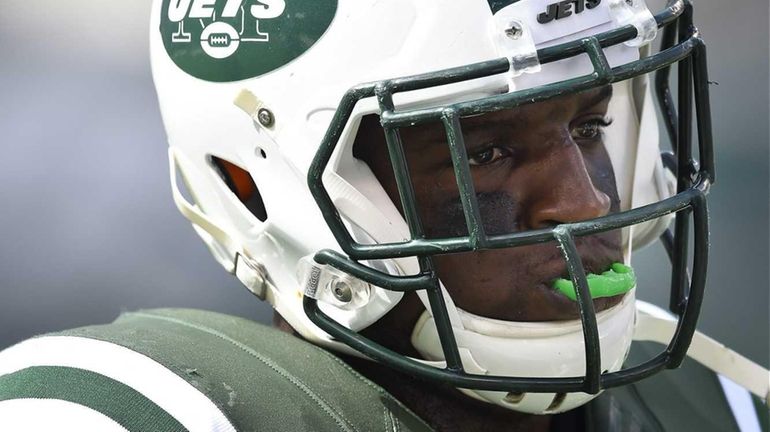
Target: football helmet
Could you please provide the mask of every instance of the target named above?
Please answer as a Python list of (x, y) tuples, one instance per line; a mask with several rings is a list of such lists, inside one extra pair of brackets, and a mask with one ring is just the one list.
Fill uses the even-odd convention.
[[(705, 284), (708, 246), (707, 194), (714, 177), (705, 46), (692, 22), (692, 6), (688, 0), (672, 0), (654, 15), (641, 0), (579, 0), (556, 2), (537, 0), (380, 1), (372, 0), (155, 0), (151, 31), (152, 68), (168, 141), (174, 201), (221, 265), (257, 296), (267, 301), (303, 338), (327, 348), (380, 361), (406, 373), (452, 384), (472, 397), (529, 414), (567, 411), (588, 401), (602, 390), (630, 383), (681, 363), (693, 338)], [(490, 235), (484, 230), (463, 144), (462, 118), (532, 104), (611, 84), (614, 91), (610, 109), (614, 121), (605, 134), (623, 144), (608, 149), (616, 175), (621, 211), (594, 219), (540, 229)], [(564, 322), (510, 322), (476, 315), (457, 307), (432, 265), (435, 255), (518, 247), (550, 241), (557, 242), (567, 266), (581, 318)], [(622, 228), (625, 263), (629, 263), (632, 250), (662, 237), (672, 260), (671, 316), (637, 306), (632, 288), (615, 307), (596, 313), (591, 290), (574, 238)], [(400, 140), (400, 128), (433, 122), (445, 127), (468, 234), (443, 238), (425, 238)], [(421, 358), (406, 357), (365, 337), (359, 332), (378, 321), (413, 290), (426, 308), (410, 339)], [(362, 117), (378, 115), (387, 140), (401, 201), (394, 204), (370, 168), (353, 155), (353, 145)], [(644, 364), (622, 367), (633, 338), (665, 341), (666, 349)], [(661, 158), (654, 93), (674, 152)], [(677, 98), (669, 90), (669, 69), (677, 62)], [(693, 149), (692, 114), (697, 119), (697, 164)], [(667, 322), (655, 331), (640, 324)], [(660, 51), (650, 48), (660, 31)], [(692, 239), (692, 263), (688, 263), (688, 247)], [(657, 71), (653, 86), (647, 75)], [(673, 217), (674, 233), (666, 231)]]

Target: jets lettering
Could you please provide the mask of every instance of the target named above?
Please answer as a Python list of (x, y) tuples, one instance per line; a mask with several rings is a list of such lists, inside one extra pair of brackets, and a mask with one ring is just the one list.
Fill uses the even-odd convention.
[[(276, 18), (282, 15), (285, 9), (285, 0), (260, 0), (256, 1), (242, 0), (226, 0), (222, 13), (221, 18), (235, 18), (241, 10), (244, 2), (253, 3), (249, 9), (251, 16), (257, 19), (267, 19)], [(218, 0), (170, 0), (168, 14), (169, 19), (173, 22), (180, 22), (186, 18), (197, 19), (205, 19), (212, 18), (214, 14), (214, 6)]]
[(537, 19), (539, 23), (544, 24), (560, 19), (573, 15), (573, 5), (574, 7), (574, 13), (578, 14), (582, 12), (586, 9), (593, 9), (601, 3), (601, 0), (564, 0), (559, 2), (550, 4), (547, 7), (546, 11), (538, 15)]

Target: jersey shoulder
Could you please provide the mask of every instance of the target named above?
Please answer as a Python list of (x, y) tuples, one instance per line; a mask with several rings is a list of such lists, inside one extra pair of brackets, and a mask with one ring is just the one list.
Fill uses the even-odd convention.
[[(117, 430), (290, 431), (421, 431), (430, 429), (422, 421), (384, 390), (359, 374), (332, 354), (290, 335), (245, 319), (206, 311), (181, 309), (162, 309), (124, 313), (112, 324), (85, 327), (33, 338), (0, 352), (0, 429), (4, 429), (2, 413), (13, 413), (21, 421), (32, 412), (68, 413), (77, 418), (112, 422)], [(77, 410), (91, 414), (78, 417)]]

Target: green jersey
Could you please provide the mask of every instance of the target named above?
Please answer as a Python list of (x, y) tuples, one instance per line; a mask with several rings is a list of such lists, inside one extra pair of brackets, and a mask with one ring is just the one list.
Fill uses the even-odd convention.
[[(164, 309), (126, 313), (109, 325), (91, 326), (34, 338), (0, 352), (0, 430), (20, 429), (31, 430), (168, 431), (351, 431), (429, 431), (431, 427), (379, 386), (365, 378), (334, 355), (293, 336), (241, 318), (195, 310)], [(682, 371), (663, 373), (635, 385), (609, 390), (584, 408), (581, 416), (568, 417), (580, 419), (584, 430), (703, 431), (739, 431), (733, 408), (715, 374), (690, 361)], [(631, 362), (648, 347), (642, 346), (632, 353)]]

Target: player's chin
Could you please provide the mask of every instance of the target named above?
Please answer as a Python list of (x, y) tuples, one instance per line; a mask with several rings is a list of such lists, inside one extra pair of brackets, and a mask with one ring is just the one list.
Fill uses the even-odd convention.
[[(518, 310), (511, 317), (515, 321), (539, 322), (576, 320), (580, 318), (579, 307), (577, 302), (556, 291), (551, 287), (545, 284), (541, 284), (534, 289), (530, 296), (530, 306), (527, 311)], [(625, 293), (613, 296), (593, 299), (593, 304), (595, 312), (603, 311), (611, 308), (619, 304), (623, 300)]]

